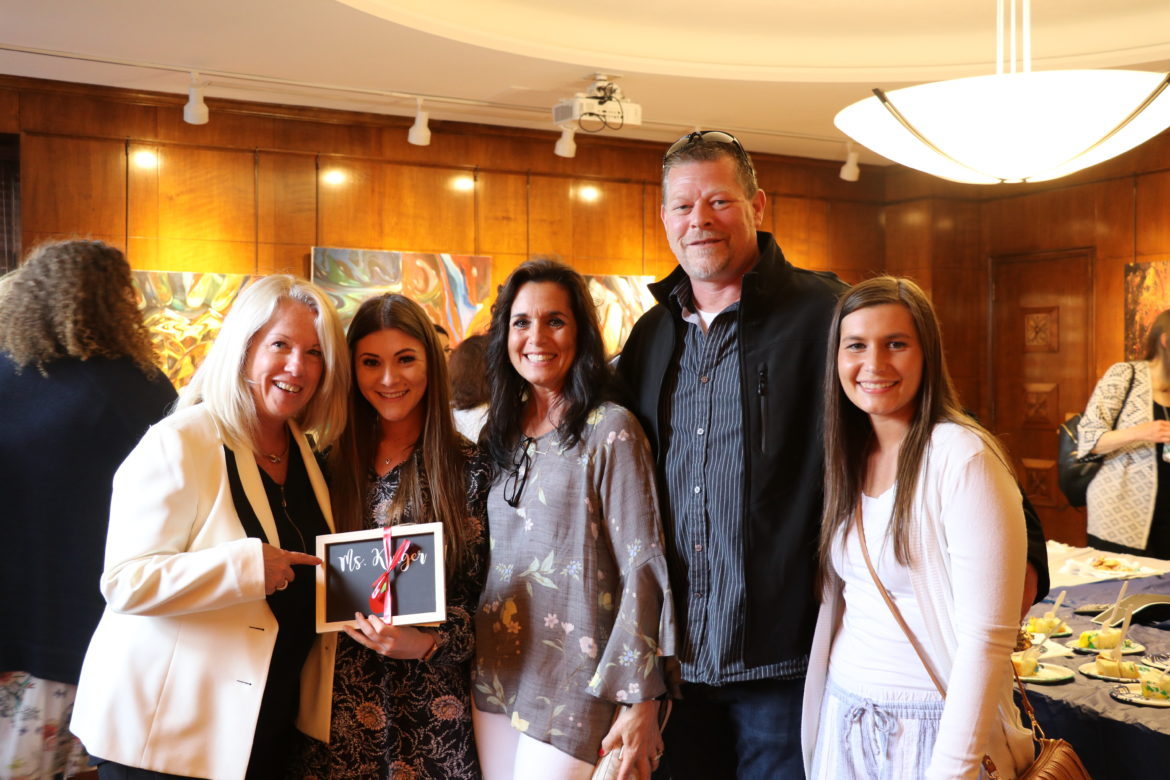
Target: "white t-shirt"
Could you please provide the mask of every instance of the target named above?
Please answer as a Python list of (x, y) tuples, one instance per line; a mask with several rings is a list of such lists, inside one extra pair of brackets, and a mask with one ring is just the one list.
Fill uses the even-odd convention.
[[(843, 585), (844, 610), (841, 628), (834, 639), (829, 661), (829, 675), (835, 682), (850, 691), (872, 693), (880, 689), (919, 690), (937, 695), (937, 691), (910, 643), (877, 590), (864, 560), (854, 524), (849, 522), (838, 535), (832, 549), (831, 562)], [(909, 569), (896, 561), (892, 537), (887, 537), (896, 491), (896, 485), (878, 497), (862, 496), (863, 525), (871, 558), (882, 582), (916, 636), (925, 636), (925, 626), (912, 587)]]

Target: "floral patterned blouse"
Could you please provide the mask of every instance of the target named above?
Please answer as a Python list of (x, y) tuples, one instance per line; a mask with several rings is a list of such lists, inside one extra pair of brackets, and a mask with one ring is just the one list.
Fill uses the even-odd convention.
[(561, 448), (555, 431), (527, 442), (528, 465), (515, 508), (507, 502), (518, 481), (507, 472), (497, 474), (489, 495), (490, 567), (476, 622), (477, 649), (473, 681), (475, 704), (481, 711), (508, 715), (514, 728), (590, 764), (596, 762), (601, 742), (612, 724), (616, 703), (650, 700), (666, 692), (660, 656), (673, 655), (675, 630), (655, 484), (654, 465), (647, 440), (634, 416), (622, 407), (606, 403), (591, 412), (579, 443), (570, 448)]
[[(432, 629), (438, 645), (429, 661), (393, 659), (377, 654), (343, 635), (339, 636), (333, 692), (331, 740), (328, 745), (305, 738), (305, 746), (288, 777), (382, 780), (424, 780), (471, 780), (480, 777), (470, 715), (469, 669), (474, 643), (472, 616), (479, 600), (487, 558), (485, 504), (491, 471), (487, 460), (471, 445), (466, 443), (467, 518), (468, 545), (465, 569), (447, 578), (447, 621)], [(367, 528), (380, 527), (373, 518), (382, 518), (399, 487), (400, 465), (381, 478), (371, 473), (371, 485), (367, 500)], [(415, 454), (421, 474), (422, 460), (417, 450)]]

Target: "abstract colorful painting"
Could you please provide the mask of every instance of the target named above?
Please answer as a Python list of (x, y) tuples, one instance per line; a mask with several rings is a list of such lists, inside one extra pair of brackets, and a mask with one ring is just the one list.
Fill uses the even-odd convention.
[(1170, 307), (1170, 261), (1127, 264), (1125, 268), (1125, 360), (1136, 360), (1144, 357), (1145, 341), (1150, 325), (1158, 314)]
[(312, 253), (312, 279), (327, 293), (341, 315), (343, 324), (347, 325), (361, 302), (374, 295), (391, 292), (404, 294), (420, 304), (434, 322), (443, 326), (450, 333), (453, 345), (472, 333), (486, 330), (489, 323), (489, 299), (494, 293), (490, 285), (491, 259), (485, 256), (415, 253), (394, 251), (314, 247)]
[(620, 352), (634, 324), (643, 313), (656, 303), (646, 286), (655, 280), (653, 276), (586, 275), (586, 281), (596, 306), (608, 358)]
[(134, 270), (133, 274), (140, 307), (143, 311), (146, 324), (151, 331), (163, 370), (177, 388), (187, 383), (217, 335), (225, 316), (238, 295), (256, 277), (251, 275)]

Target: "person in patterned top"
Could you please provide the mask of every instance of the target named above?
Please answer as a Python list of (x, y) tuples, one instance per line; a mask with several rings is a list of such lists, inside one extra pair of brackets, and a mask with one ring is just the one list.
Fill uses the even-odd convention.
[(362, 303), (350, 324), (347, 338), (352, 354), (354, 376), (349, 425), (329, 459), (335, 515), (339, 532), (415, 522), (443, 522), (446, 566), (447, 620), (435, 628), (387, 625), (376, 616), (355, 615), (358, 628), (347, 627), (338, 645), (329, 743), (308, 742), (295, 768), (297, 778), (462, 779), (480, 777), (472, 733), (469, 694), (469, 667), (474, 645), (472, 617), (480, 596), (486, 564), (485, 500), (490, 476), (489, 465), (476, 448), (457, 436), (450, 413), (446, 362), (435, 331), (421, 307), (404, 296), (389, 293)]
[(476, 621), (476, 654), (473, 682), (476, 740), (485, 780), (519, 777), (589, 778), (599, 755), (622, 748), (620, 778), (648, 778), (662, 751), (655, 699), (666, 692), (662, 658), (674, 652), (675, 632), (652, 459), (648, 443), (634, 415), (605, 399), (608, 376), (597, 317), (582, 276), (554, 260), (534, 260), (520, 265), (501, 287), (493, 309), (487, 360), (492, 395), (488, 421), (481, 438), (497, 470), (488, 500), (491, 557), (487, 580)]

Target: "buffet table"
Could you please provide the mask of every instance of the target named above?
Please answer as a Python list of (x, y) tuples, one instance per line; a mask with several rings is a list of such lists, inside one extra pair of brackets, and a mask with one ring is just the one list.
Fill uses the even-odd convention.
[[(1042, 658), (1042, 664), (1063, 666), (1074, 671), (1073, 680), (1056, 684), (1027, 684), (1029, 698), (1048, 737), (1066, 738), (1074, 747), (1095, 780), (1116, 780), (1170, 777), (1170, 708), (1139, 707), (1114, 700), (1109, 693), (1116, 683), (1091, 679), (1076, 671), (1083, 664), (1093, 660), (1094, 655), (1072, 654), (1066, 657), (1050, 655)], [(1062, 589), (1068, 591), (1059, 615), (1067, 621), (1073, 636), (1051, 640), (1050, 649), (1077, 637), (1081, 631), (1101, 628), (1089, 620), (1093, 616), (1072, 615), (1071, 610), (1082, 605), (1115, 601), (1121, 584), (1120, 579), (1103, 579), (1100, 573), (1082, 571), (1076, 566), (1066, 566), (1067, 561), (1080, 562), (1095, 551), (1050, 543), (1050, 566), (1054, 584), (1048, 598), (1028, 613), (1037, 617), (1050, 608)], [(1149, 653), (1170, 652), (1170, 620), (1149, 624), (1139, 624), (1140, 612), (1129, 630), (1129, 638), (1145, 646), (1145, 653), (1126, 656), (1126, 660), (1137, 660)], [(1170, 594), (1170, 574), (1162, 573), (1128, 578), (1127, 594)], [(1170, 570), (1170, 562), (1139, 558), (1144, 568), (1164, 572)]]

